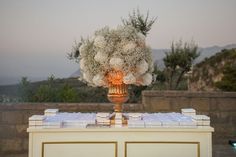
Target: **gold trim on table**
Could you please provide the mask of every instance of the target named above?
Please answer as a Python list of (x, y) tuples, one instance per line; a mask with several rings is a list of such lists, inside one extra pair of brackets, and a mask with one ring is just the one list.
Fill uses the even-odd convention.
[(42, 142), (42, 152), (41, 156), (44, 157), (44, 145), (49, 144), (114, 144), (115, 146), (115, 152), (114, 157), (118, 157), (118, 153), (117, 152), (118, 148), (117, 143), (116, 141), (64, 141), (62, 142)]
[(130, 144), (197, 144), (197, 157), (200, 157), (200, 142), (187, 142), (171, 141), (126, 141), (125, 144), (125, 157), (129, 157), (127, 155), (127, 145)]

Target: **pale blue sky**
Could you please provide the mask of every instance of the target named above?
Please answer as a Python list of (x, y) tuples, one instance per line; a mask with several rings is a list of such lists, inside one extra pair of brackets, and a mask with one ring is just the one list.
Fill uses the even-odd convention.
[(135, 8), (139, 7), (140, 11), (144, 13), (149, 10), (151, 16), (158, 16), (157, 20), (149, 34), (147, 40), (148, 44), (153, 48), (169, 48), (171, 41), (180, 39), (187, 41), (194, 39), (197, 44), (202, 47), (217, 45), (221, 46), (233, 43), (236, 43), (236, 0), (115, 0), (36, 0), (0, 0), (0, 84), (6, 83), (2, 78), (10, 80), (13, 77), (19, 78), (23, 76), (34, 77), (46, 77), (53, 73), (57, 77), (67, 77), (72, 73), (78, 69), (78, 65), (66, 59), (66, 53), (70, 51), (74, 40), (79, 40), (81, 36), (85, 36), (92, 35), (95, 30), (105, 26), (115, 27), (121, 23), (121, 17), (125, 17)]

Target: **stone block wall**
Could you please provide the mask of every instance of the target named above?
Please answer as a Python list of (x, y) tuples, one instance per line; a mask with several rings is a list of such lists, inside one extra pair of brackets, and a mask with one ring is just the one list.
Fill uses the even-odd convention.
[[(27, 157), (28, 151), (28, 133), (26, 132), (28, 125), (28, 118), (33, 115), (40, 114), (40, 115), (44, 114), (44, 110), (50, 108), (58, 108), (62, 112), (113, 112), (113, 105), (108, 103), (67, 103), (18, 103), (16, 104), (0, 104), (0, 157)], [(133, 112), (142, 111), (142, 104), (124, 104), (124, 111), (128, 111)]]
[[(211, 126), (215, 127), (215, 132), (213, 134), (213, 144), (227, 144), (229, 139), (236, 139), (236, 92), (226, 93), (228, 92), (197, 92), (163, 91), (144, 91), (142, 95), (142, 104), (124, 104), (124, 112), (180, 112), (181, 109), (190, 107), (196, 109), (198, 114), (203, 114), (211, 116)], [(43, 114), (44, 110), (48, 108), (58, 108), (62, 112), (112, 112), (113, 108), (112, 104), (100, 103), (19, 103), (15, 104), (0, 104), (0, 157), (27, 157), (28, 147), (28, 134), (26, 130), (28, 126), (28, 118), (32, 115), (39, 114)]]
[(229, 139), (236, 139), (236, 92), (199, 92), (177, 91), (144, 91), (142, 94), (142, 102), (144, 110), (148, 112), (179, 112), (183, 108), (193, 108), (197, 110), (197, 114), (204, 114), (210, 116), (211, 120), (211, 126), (214, 127), (215, 131), (213, 134), (213, 144), (227, 144)]

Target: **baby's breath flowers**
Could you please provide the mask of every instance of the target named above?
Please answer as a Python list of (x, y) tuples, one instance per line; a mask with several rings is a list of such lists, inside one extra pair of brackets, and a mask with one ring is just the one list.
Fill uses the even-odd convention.
[(131, 26), (120, 26), (116, 29), (109, 29), (107, 26), (95, 32), (94, 37), (83, 40), (81, 46), (79, 47), (80, 55), (80, 67), (82, 75), (82, 79), (86, 81), (89, 85), (94, 86), (99, 86), (108, 87), (111, 82), (112, 84), (111, 75), (109, 73), (115, 72), (122, 73), (120, 81), (126, 84), (143, 85), (145, 86), (151, 84), (152, 80), (153, 63), (151, 55), (151, 51), (150, 47), (146, 45), (145, 40), (145, 36), (137, 31), (136, 29)]

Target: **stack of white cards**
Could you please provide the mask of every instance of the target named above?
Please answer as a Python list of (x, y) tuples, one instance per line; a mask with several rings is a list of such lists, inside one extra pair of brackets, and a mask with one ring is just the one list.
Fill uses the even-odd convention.
[(122, 127), (122, 113), (115, 113), (115, 127)]
[(101, 124), (108, 125), (110, 124), (110, 113), (108, 113), (100, 112), (96, 114), (96, 120), (97, 124)]
[(66, 128), (87, 128), (85, 127), (89, 124), (91, 124), (91, 122), (79, 120), (66, 120), (63, 122), (63, 126)]
[(186, 109), (181, 109), (182, 114), (188, 116), (195, 116), (196, 114), (196, 110), (192, 108), (184, 108)]
[(63, 126), (67, 128), (69, 127), (74, 128), (87, 128), (85, 127), (89, 124), (95, 124), (95, 117), (96, 117), (94, 113), (73, 113), (65, 115), (64, 114), (63, 122)]
[(145, 127), (143, 119), (143, 114), (141, 113), (129, 113), (126, 115), (128, 118), (128, 120), (127, 124), (128, 122), (128, 127), (131, 128), (141, 128)]
[(205, 115), (194, 115), (196, 116), (192, 116), (193, 120), (195, 120), (198, 126), (210, 126), (210, 117), (209, 117)]
[(129, 120), (134, 121), (138, 121), (142, 120), (143, 116), (142, 117), (142, 113), (129, 113), (125, 115), (127, 116)]
[(43, 122), (43, 128), (61, 128), (62, 126), (62, 122), (58, 121), (53, 122), (49, 122), (45, 121), (47, 122)]
[(43, 126), (43, 122), (45, 118), (45, 116), (41, 115), (34, 115), (30, 117), (29, 120), (29, 127), (32, 128), (39, 128), (37, 127), (41, 128)]
[(162, 117), (161, 115), (160, 119), (162, 123), (162, 126), (165, 127), (175, 127), (179, 126), (179, 123), (177, 117), (180, 115), (177, 113), (164, 113), (166, 114), (162, 113)]
[(47, 116), (43, 122), (43, 128), (61, 128), (62, 126), (62, 121), (61, 121), (59, 116), (55, 115), (56, 116)]
[(161, 117), (160, 117), (161, 115), (157, 113), (149, 114), (145, 113), (147, 114), (144, 114), (143, 119), (145, 123), (145, 127), (148, 127), (153, 128), (162, 126)]
[(143, 118), (145, 123), (145, 127), (155, 128), (156, 127), (191, 127), (196, 127), (196, 123), (192, 118), (191, 116), (187, 116), (179, 113), (155, 113), (149, 114), (145, 113)]
[(44, 111), (44, 115), (47, 116), (54, 116), (58, 113), (59, 109), (47, 109)]
[(178, 119), (179, 123), (180, 126), (187, 127), (196, 127), (197, 125), (196, 121), (193, 120), (191, 116), (183, 116)]
[(195, 125), (200, 126), (210, 126), (210, 117), (209, 117), (205, 115), (196, 115), (196, 110), (195, 110), (191, 108), (187, 108), (185, 109), (181, 109), (182, 114), (187, 116), (191, 116), (192, 118), (192, 122), (188, 122), (191, 123), (195, 123)]
[(145, 126), (144, 121), (142, 120), (128, 120), (128, 127), (131, 128), (144, 128)]

